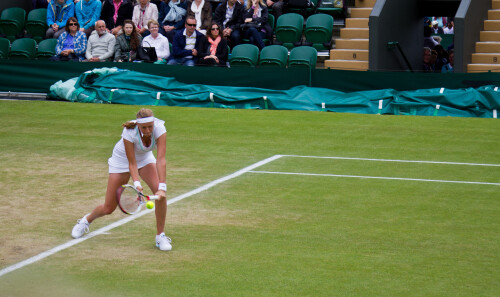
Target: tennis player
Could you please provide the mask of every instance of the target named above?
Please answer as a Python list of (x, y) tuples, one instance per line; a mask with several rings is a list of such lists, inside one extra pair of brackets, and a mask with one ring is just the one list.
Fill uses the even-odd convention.
[[(117, 191), (123, 184), (127, 184), (131, 176), (135, 187), (139, 191), (143, 190), (139, 177), (144, 181), (155, 195), (159, 195), (160, 199), (155, 202), (156, 225), (157, 229), (156, 246), (163, 251), (172, 250), (171, 239), (164, 234), (167, 209), (166, 198), (166, 161), (165, 157), (166, 151), (166, 129), (163, 121), (154, 117), (151, 109), (140, 109), (136, 116), (136, 120), (129, 121), (123, 124), (123, 130), (121, 138), (115, 146), (112, 155), (108, 160), (109, 172), (108, 182), (104, 204), (98, 206), (91, 212), (79, 220), (72, 230), (72, 238), (78, 238), (89, 232), (89, 224), (98, 218), (112, 213), (117, 208)], [(158, 162), (152, 152), (156, 146)]]

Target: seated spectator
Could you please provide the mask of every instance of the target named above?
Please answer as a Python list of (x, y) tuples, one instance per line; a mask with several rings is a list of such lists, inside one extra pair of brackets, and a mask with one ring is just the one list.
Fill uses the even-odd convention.
[(444, 65), (448, 64), (447, 53), (441, 44), (439, 44), (434, 47), (433, 51), (435, 51), (437, 55), (435, 63), (435, 72), (441, 72), (441, 70)]
[(46, 33), (46, 38), (58, 38), (65, 30), (66, 23), (69, 18), (74, 16), (74, 5), (73, 0), (51, 0), (48, 6), (47, 11), (47, 24), (49, 27)]
[(175, 36), (173, 42), (173, 49), (171, 58), (168, 64), (173, 65), (181, 64), (187, 66), (193, 66), (196, 64), (198, 57), (198, 50), (200, 47), (201, 41), (206, 37), (194, 28), (196, 28), (196, 20), (194, 16), (187, 16), (185, 25), (185, 29), (182, 31), (178, 31)]
[(443, 30), (444, 34), (454, 34), (454, 23), (453, 21), (449, 21), (447, 24), (447, 25)]
[(132, 0), (103, 0), (101, 15), (101, 19), (105, 21), (106, 27), (110, 30), (113, 35), (117, 36), (122, 29), (123, 23), (125, 19), (132, 19), (134, 6)]
[(427, 47), (424, 47), (423, 67), (424, 72), (434, 72), (435, 68), (434, 65), (431, 60), (432, 56), (431, 51), (431, 49)]
[(160, 24), (160, 34), (164, 35), (170, 41), (174, 40), (175, 31), (179, 30), (184, 28), (186, 14), (187, 10), (187, 6), (185, 1), (177, 0), (166, 0), (165, 2), (161, 2), (159, 9), (159, 17), (158, 21)]
[(105, 22), (102, 20), (100, 20), (95, 23), (95, 31), (91, 35), (88, 40), (86, 54), (86, 61), (92, 62), (109, 61), (112, 57), (114, 53), (115, 46), (116, 40), (114, 34), (108, 33)]
[(92, 32), (95, 28), (94, 26), (96, 21), (99, 20), (101, 8), (101, 0), (80, 0), (75, 6), (75, 14), (78, 20), (81, 25), (80, 31), (84, 32), (88, 38)]
[(142, 37), (137, 31), (134, 22), (131, 20), (125, 20), (122, 31), (124, 32), (116, 37), (115, 50), (114, 56), (115, 58), (114, 62), (130, 62), (136, 60), (137, 50), (140, 45), (142, 41)]
[(158, 9), (156, 5), (150, 2), (150, 0), (139, 0), (139, 3), (134, 7), (132, 20), (135, 24), (137, 28), (139, 33), (144, 37), (150, 34), (148, 28), (148, 24), (150, 20), (158, 21)]
[(200, 50), (198, 56), (198, 65), (226, 66), (227, 59), (228, 55), (227, 43), (226, 39), (221, 36), (221, 30), (220, 25), (213, 21), (211, 28), (207, 33), (206, 38), (202, 39), (200, 46)]
[(154, 47), (158, 60), (155, 62), (158, 64), (165, 64), (170, 55), (169, 41), (166, 37), (159, 33), (159, 23), (155, 20), (150, 20), (148, 24), (151, 34), (145, 37), (142, 42), (142, 46), (147, 47)]
[[(273, 13), (276, 19), (277, 20), (283, 13), (286, 3), (284, 0), (266, 0), (267, 7), (272, 9), (273, 11)], [(251, 0), (247, 0), (249, 1)]]
[(48, 59), (51, 61), (83, 61), (85, 58), (85, 56), (87, 41), (85, 33), (79, 30), (80, 26), (77, 19), (74, 17), (70, 17), (67, 22), (66, 28), (64, 32), (59, 36), (56, 47), (56, 55)]
[(424, 26), (424, 47), (429, 47), (427, 48), (433, 49), (435, 45), (440, 44), (431, 36), (432, 34), (432, 30), (430, 27)]
[(244, 15), (244, 22), (242, 26), (243, 37), (249, 39), (251, 43), (257, 46), (261, 49), (265, 46), (263, 39), (267, 38), (271, 40), (272, 34), (272, 30), (268, 22), (268, 9), (262, 0), (250, 0), (247, 5), (247, 9)]
[(241, 31), (240, 27), (243, 22), (243, 15), (245, 10), (242, 4), (236, 0), (225, 0), (216, 8), (213, 20), (224, 30), (221, 33), (224, 38), (228, 39), (232, 47), (240, 44), (241, 38)]
[(209, 31), (212, 20), (212, 10), (210, 2), (203, 0), (196, 0), (187, 2), (187, 16), (191, 16), (195, 17), (197, 24), (196, 30), (200, 32), (205, 35), (208, 29)]
[(450, 73), (454, 72), (454, 51), (452, 48), (449, 52), (448, 59), (449, 63), (443, 66), (441, 72), (444, 73)]
[(433, 21), (432, 24), (432, 29), (431, 27), (432, 33), (433, 34), (444, 34), (442, 27), (439, 27), (438, 22), (439, 21)]

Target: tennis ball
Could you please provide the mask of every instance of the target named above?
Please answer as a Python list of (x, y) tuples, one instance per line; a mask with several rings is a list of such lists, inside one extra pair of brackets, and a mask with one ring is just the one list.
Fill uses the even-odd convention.
[(146, 208), (151, 209), (155, 206), (154, 202), (152, 201), (148, 201), (146, 204)]

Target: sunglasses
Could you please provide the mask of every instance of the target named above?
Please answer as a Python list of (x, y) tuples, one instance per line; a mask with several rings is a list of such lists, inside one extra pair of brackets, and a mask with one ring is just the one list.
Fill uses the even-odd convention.
[(215, 27), (210, 29), (213, 31), (218, 30), (220, 29), (217, 27)]
[(70, 23), (67, 25), (72, 26), (77, 26), (77, 23)]
[(196, 26), (196, 24), (192, 24), (186, 23), (187, 26), (194, 27)]

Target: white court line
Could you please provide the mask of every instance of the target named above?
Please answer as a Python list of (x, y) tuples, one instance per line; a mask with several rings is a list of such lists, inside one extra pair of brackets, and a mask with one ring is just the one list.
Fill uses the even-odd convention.
[[(58, 252), (73, 246), (93, 237), (106, 233), (110, 230), (120, 226), (136, 219), (154, 211), (154, 209), (146, 209), (134, 215), (128, 216), (124, 218), (90, 233), (80, 238), (71, 240), (63, 244), (46, 251), (13, 265), (7, 267), (0, 270), (0, 276), (1, 276), (41, 260)], [(239, 176), (256, 168), (266, 164), (282, 157), (282, 155), (276, 155), (246, 167), (231, 174), (208, 183), (196, 189), (171, 199), (167, 200), (167, 205), (174, 203), (209, 189), (219, 184)], [(68, 229), (68, 236), (70, 232)]]
[(409, 178), (389, 177), (363, 176), (351, 175), (324, 174), (304, 173), (284, 172), (260, 171), (249, 171), (249, 173), (270, 174), (296, 175), (307, 176), (315, 176), (338, 177), (354, 178), (371, 179), (377, 179), (394, 180), (415, 181), (432, 182), (449, 183), (470, 184), (491, 185), (495, 185), (500, 186), (500, 183), (479, 182), (469, 181), (458, 181), (444, 180), (422, 179)]
[(500, 164), (494, 164), (472, 163), (449, 162), (435, 161), (428, 161), (408, 160), (386, 159), (361, 158), (343, 157), (339, 157), (317, 156), (310, 156), (290, 155), (281, 155), (284, 157), (308, 158), (328, 159), (351, 160), (373, 161), (388, 162), (412, 163), (435, 164), (458, 165), (481, 166), (485, 166), (500, 167)]

